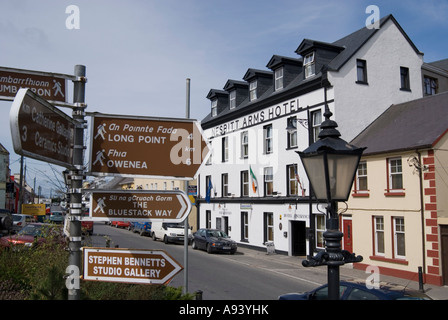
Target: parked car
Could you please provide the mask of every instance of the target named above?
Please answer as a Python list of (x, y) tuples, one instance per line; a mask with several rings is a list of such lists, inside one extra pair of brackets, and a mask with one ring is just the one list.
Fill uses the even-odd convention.
[(0, 237), (4, 234), (5, 234), (9, 233), (12, 229), (13, 225), (13, 221), (12, 216), (9, 210), (4, 209), (0, 209)]
[[(170, 223), (158, 221), (154, 221), (151, 226), (152, 236), (153, 240), (162, 239), (166, 243), (184, 243), (184, 223)], [(190, 244), (192, 237), (191, 230), (188, 228), (188, 241)]]
[[(372, 289), (367, 288), (366, 283), (340, 281), (340, 300), (430, 300), (432, 299), (423, 293), (417, 291), (406, 289), (402, 287), (394, 287), (386, 285), (379, 286), (379, 289), (372, 288)], [(279, 296), (279, 300), (328, 300), (328, 285), (326, 284), (308, 292), (302, 293), (290, 293)]]
[(44, 242), (46, 237), (51, 234), (59, 236), (63, 239), (61, 231), (50, 224), (46, 223), (29, 223), (24, 227), (16, 234), (0, 238), (0, 247), (7, 248), (12, 246), (16, 246), (33, 247), (34, 245), (38, 245)]
[(15, 232), (16, 232), (20, 230), (29, 223), (36, 222), (36, 220), (34, 216), (25, 214), (12, 214), (13, 224), (12, 230)]
[(63, 212), (59, 211), (54, 211), (50, 213), (50, 218), (48, 219), (52, 222), (59, 223), (63, 223), (65, 218)]
[(142, 236), (147, 235), (147, 236), (151, 236), (152, 234), (151, 228), (152, 224), (151, 222), (134, 222), (130, 225), (132, 226), (132, 231), (138, 233)]
[(201, 249), (205, 250), (209, 253), (216, 252), (228, 252), (234, 254), (237, 250), (237, 243), (233, 240), (230, 239), (226, 233), (220, 230), (216, 229), (207, 229), (203, 228), (195, 232), (193, 236), (192, 247), (194, 249)]
[(129, 221), (112, 221), (111, 224), (111, 226), (114, 226), (118, 228), (118, 227), (123, 228), (129, 228), (131, 224), (130, 223)]

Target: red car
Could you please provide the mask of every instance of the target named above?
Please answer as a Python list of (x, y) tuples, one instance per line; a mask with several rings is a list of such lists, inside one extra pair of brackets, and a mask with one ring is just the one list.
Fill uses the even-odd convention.
[(41, 243), (45, 241), (45, 237), (50, 234), (56, 231), (57, 232), (51, 224), (41, 223), (29, 223), (18, 232), (16, 234), (0, 238), (0, 247), (7, 248), (13, 246), (17, 246), (32, 247)]
[(111, 224), (112, 226), (124, 228), (129, 228), (130, 226), (130, 222), (128, 221), (112, 221)]

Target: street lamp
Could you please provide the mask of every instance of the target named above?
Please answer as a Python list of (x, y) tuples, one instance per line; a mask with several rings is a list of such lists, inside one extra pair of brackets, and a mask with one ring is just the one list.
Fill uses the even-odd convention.
[(329, 118), (333, 115), (326, 104), (324, 116), (325, 120), (321, 125), (322, 130), (319, 134), (319, 140), (314, 143), (302, 152), (298, 152), (309, 180), (315, 196), (318, 202), (327, 202), (327, 231), (323, 234), (326, 246), (326, 250), (317, 254), (309, 260), (305, 260), (301, 263), (306, 267), (328, 265), (328, 291), (329, 299), (335, 300), (339, 300), (339, 266), (347, 263), (358, 262), (362, 261), (362, 257), (354, 255), (347, 251), (341, 249), (341, 240), (343, 235), (339, 230), (339, 224), (336, 206), (336, 201), (347, 201), (360, 159), (365, 148), (359, 148), (354, 146), (339, 138), (341, 133), (336, 129), (337, 123)]

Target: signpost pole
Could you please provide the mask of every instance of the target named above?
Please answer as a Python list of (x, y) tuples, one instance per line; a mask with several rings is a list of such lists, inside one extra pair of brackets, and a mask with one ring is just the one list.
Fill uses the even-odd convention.
[[(189, 242), (188, 235), (188, 227), (189, 229), (188, 217), (187, 217), (184, 222), (184, 283), (183, 292), (184, 294), (188, 293), (188, 240)], [(190, 80), (188, 77), (186, 80), (186, 119), (190, 118)], [(186, 181), (185, 184), (185, 191), (188, 196), (188, 181)]]
[[(82, 65), (75, 65), (74, 74), (76, 78), (74, 81), (74, 92), (73, 101), (75, 105), (72, 112), (73, 118), (76, 122), (74, 135), (73, 152), (73, 170), (70, 171), (71, 186), (69, 191), (70, 195), (70, 226), (69, 249), (69, 266), (73, 269), (78, 270), (77, 274), (79, 277), (82, 264), (81, 239), (82, 241), (81, 226), (82, 202), (82, 187), (84, 175), (83, 159), (84, 149), (84, 145), (85, 105), (85, 99), (86, 67)], [(74, 285), (68, 292), (68, 300), (80, 300), (80, 290), (79, 285)]]

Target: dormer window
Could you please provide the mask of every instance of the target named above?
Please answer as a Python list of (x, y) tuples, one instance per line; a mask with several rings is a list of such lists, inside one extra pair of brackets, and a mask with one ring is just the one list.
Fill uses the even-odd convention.
[(256, 100), (257, 98), (257, 81), (255, 80), (253, 81), (251, 81), (249, 85), (249, 95), (250, 101)]
[(212, 117), (213, 117), (217, 116), (218, 112), (217, 108), (218, 106), (218, 101), (219, 100), (215, 99), (211, 101), (211, 111)]
[(274, 74), (275, 80), (275, 91), (279, 90), (283, 88), (283, 67), (276, 69)]
[(304, 60), (304, 64), (305, 78), (307, 78), (315, 74), (315, 59), (314, 52), (311, 53), (305, 56)]
[(230, 109), (234, 109), (236, 106), (236, 90), (234, 90), (229, 93), (229, 95)]

